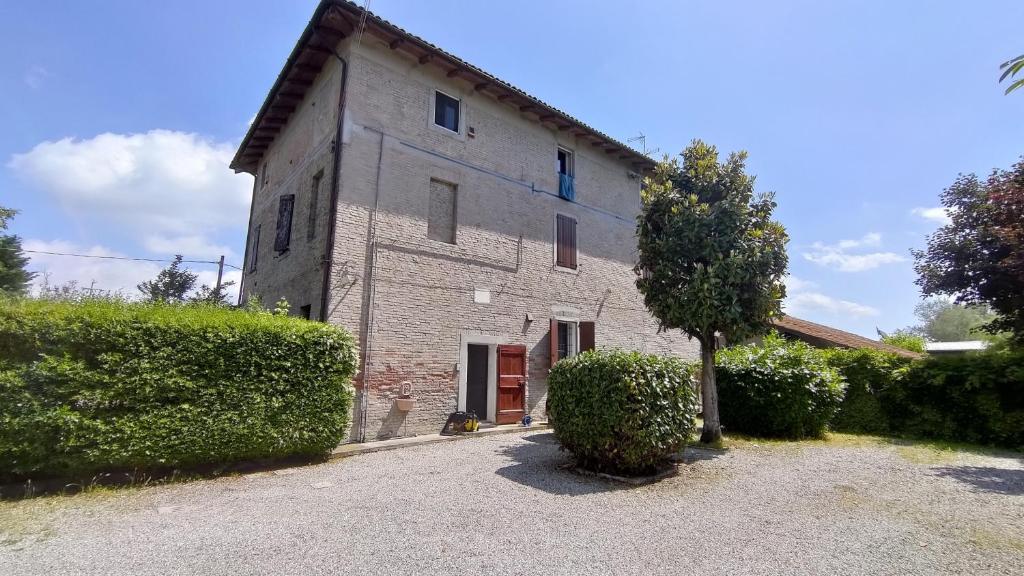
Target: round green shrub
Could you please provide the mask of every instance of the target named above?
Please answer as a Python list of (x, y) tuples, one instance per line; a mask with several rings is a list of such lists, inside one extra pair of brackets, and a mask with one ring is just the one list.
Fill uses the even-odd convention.
[(343, 439), (349, 423), (353, 392), (350, 382), (356, 366), (355, 340), (346, 331), (326, 324), (266, 314), (257, 314), (211, 306), (146, 304), (109, 301), (68, 302), (0, 299), (0, 480), (48, 477), (83, 477), (107, 470), (162, 470), (296, 455), (313, 456), (327, 453)]
[(681, 450), (695, 432), (696, 396), (693, 379), (694, 367), (678, 359), (623, 351), (589, 351), (557, 363), (551, 370), (548, 381), (548, 415), (553, 424), (556, 437), (564, 448), (572, 452), (581, 467), (600, 472), (628, 475), (641, 475), (653, 473), (666, 464), (670, 457)]
[(727, 432), (739, 432), (755, 436), (789, 438), (793, 439), (822, 437), (825, 432), (843, 397), (843, 381), (839, 374), (827, 363), (825, 353), (802, 342), (788, 342), (776, 337), (769, 337), (760, 345), (739, 346), (719, 351), (716, 364), (720, 419)]
[(846, 432), (874, 434), (885, 434), (893, 432), (892, 428), (881, 403), (881, 398), (902, 384), (902, 380), (913, 361), (912, 359), (884, 351), (861, 349), (836, 349), (825, 352), (829, 365), (836, 369), (846, 382), (845, 394), (839, 408), (832, 421), (831, 429)]

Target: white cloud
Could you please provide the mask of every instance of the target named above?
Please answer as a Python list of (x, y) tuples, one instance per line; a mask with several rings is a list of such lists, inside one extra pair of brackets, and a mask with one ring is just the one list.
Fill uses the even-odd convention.
[(230, 250), (210, 243), (209, 237), (224, 232), (244, 230), (247, 220), (252, 178), (245, 174), (235, 174), (227, 167), (235, 149), (231, 143), (211, 141), (195, 134), (163, 130), (135, 134), (104, 133), (88, 139), (67, 138), (42, 142), (26, 153), (14, 155), (8, 164), (21, 178), (57, 200), (70, 215), (97, 229), (112, 228), (140, 237), (140, 244), (156, 253), (171, 254), (181, 252), (204, 259), (212, 259)]
[[(46, 282), (55, 287), (74, 281), (82, 288), (92, 288), (103, 293), (118, 294), (133, 299), (138, 297), (137, 284), (154, 278), (168, 263), (100, 258), (85, 258), (33, 253), (27, 253), (30, 258), (29, 271), (40, 272), (34, 282), (37, 290)], [(49, 241), (34, 239), (24, 239), (22, 248), (28, 251), (51, 252), (97, 256), (125, 257), (126, 255), (102, 246), (84, 246), (62, 240)], [(186, 264), (186, 266), (198, 275), (196, 288), (203, 284), (214, 285), (216, 281), (216, 267), (212, 265)], [(228, 288), (231, 303), (237, 301), (238, 283), (242, 277), (240, 271), (225, 269), (223, 281), (233, 280), (236, 284)]]
[(42, 66), (34, 65), (25, 73), (23, 80), (28, 87), (34, 90), (39, 89), (47, 78), (51, 77), (53, 75), (47, 69)]
[(230, 247), (211, 243), (204, 237), (200, 235), (169, 237), (158, 235), (149, 235), (144, 238), (143, 245), (151, 252), (162, 254), (180, 254), (186, 258), (199, 259), (216, 259), (212, 256), (224, 255), (229, 259), (236, 255)]
[(786, 313), (796, 316), (819, 316), (823, 315), (865, 317), (878, 315), (879, 311), (873, 307), (828, 296), (817, 291), (818, 287), (817, 283), (793, 276), (787, 276), (784, 280), (787, 290), (787, 297), (784, 302), (783, 308)]
[(944, 225), (949, 224), (951, 221), (948, 210), (943, 207), (933, 207), (929, 208), (921, 207), (916, 207), (911, 210), (911, 214), (918, 217)]
[(834, 268), (844, 272), (857, 272), (875, 269), (882, 265), (906, 261), (905, 257), (895, 253), (879, 251), (856, 254), (850, 252), (862, 248), (876, 248), (881, 246), (882, 236), (877, 233), (869, 233), (859, 239), (853, 240), (842, 240), (838, 243), (829, 245), (818, 241), (812, 244), (810, 251), (803, 254), (805, 259), (820, 265)]
[[(98, 290), (113, 293), (119, 292), (128, 297), (137, 297), (136, 284), (152, 278), (164, 267), (160, 263), (98, 258), (85, 258), (29, 253), (30, 261), (29, 270), (39, 272), (35, 282), (37, 288), (47, 281), (50, 286), (60, 286), (72, 281), (77, 282), (80, 287), (87, 288), (91, 286)], [(23, 246), (24, 250), (80, 254), (92, 256), (108, 256), (121, 257), (125, 255), (101, 246), (83, 246), (61, 240), (48, 241), (33, 239), (24, 239)]]
[(824, 314), (835, 316), (869, 317), (879, 315), (879, 310), (873, 307), (845, 300), (835, 298), (816, 292), (799, 292), (788, 296), (784, 304), (785, 313), (797, 316), (810, 316)]

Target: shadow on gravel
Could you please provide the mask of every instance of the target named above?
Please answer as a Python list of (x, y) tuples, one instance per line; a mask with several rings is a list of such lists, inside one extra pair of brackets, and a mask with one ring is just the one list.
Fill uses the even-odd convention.
[[(572, 455), (561, 450), (553, 432), (535, 434), (521, 437), (524, 442), (502, 449), (500, 453), (513, 459), (517, 463), (497, 470), (496, 474), (520, 484), (556, 495), (574, 496), (607, 492), (633, 488), (639, 485), (654, 483), (661, 479), (645, 480), (635, 484), (574, 472)], [(687, 447), (681, 455), (673, 460), (680, 466), (679, 472), (684, 473), (686, 465), (717, 458), (725, 453), (720, 450)]]
[(521, 437), (525, 441), (502, 449), (500, 453), (513, 459), (516, 463), (497, 470), (496, 474), (514, 482), (555, 495), (564, 496), (577, 496), (608, 492), (624, 489), (629, 487), (610, 481), (595, 477), (580, 476), (565, 468), (572, 464), (572, 456), (562, 451), (552, 432)]
[(953, 479), (971, 485), (978, 491), (1011, 495), (1024, 495), (1024, 470), (989, 467), (966, 466), (933, 467), (932, 472), (939, 476)]

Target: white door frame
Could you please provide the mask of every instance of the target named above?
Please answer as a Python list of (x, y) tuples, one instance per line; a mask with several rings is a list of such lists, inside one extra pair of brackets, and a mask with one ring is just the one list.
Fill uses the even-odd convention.
[(496, 358), (498, 345), (507, 343), (507, 338), (500, 336), (487, 335), (471, 332), (463, 332), (460, 336), (459, 360), (458, 365), (458, 390), (457, 409), (465, 412), (466, 406), (468, 367), (468, 344), (487, 345), (488, 349), (487, 380), (487, 412), (485, 421), (496, 422), (497, 378), (497, 366)]

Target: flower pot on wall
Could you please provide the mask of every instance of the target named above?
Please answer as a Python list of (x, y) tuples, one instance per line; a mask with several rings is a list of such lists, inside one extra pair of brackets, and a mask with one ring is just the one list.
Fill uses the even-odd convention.
[(395, 406), (399, 411), (403, 412), (407, 412), (411, 410), (415, 405), (415, 398), (406, 396), (394, 398)]

